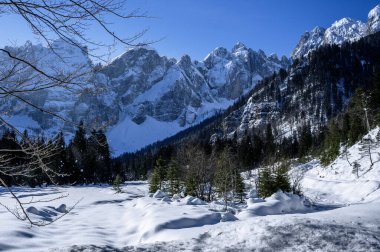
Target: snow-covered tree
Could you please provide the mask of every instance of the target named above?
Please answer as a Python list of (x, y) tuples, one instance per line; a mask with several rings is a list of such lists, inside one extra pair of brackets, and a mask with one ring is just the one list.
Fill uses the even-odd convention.
[(372, 139), (370, 135), (366, 136), (368, 137), (363, 138), (360, 144), (359, 150), (362, 157), (368, 157), (370, 161), (370, 165), (369, 169), (372, 169), (373, 165), (374, 165), (372, 149), (375, 147), (375, 143), (373, 139)]

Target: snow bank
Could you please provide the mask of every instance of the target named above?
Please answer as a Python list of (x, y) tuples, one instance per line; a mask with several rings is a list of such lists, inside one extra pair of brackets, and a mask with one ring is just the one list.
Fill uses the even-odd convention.
[(287, 213), (301, 213), (310, 211), (311, 209), (305, 206), (305, 199), (297, 195), (285, 193), (281, 191), (278, 191), (270, 197), (265, 199), (266, 200), (255, 198), (251, 199), (247, 201), (247, 208), (236, 216), (240, 219), (244, 219), (259, 216), (271, 215), (275, 215)]
[(153, 194), (153, 198), (162, 198), (166, 197), (166, 194), (160, 190), (158, 190)]
[(206, 203), (198, 198), (190, 196), (187, 196), (181, 201), (185, 202), (186, 205), (205, 205)]

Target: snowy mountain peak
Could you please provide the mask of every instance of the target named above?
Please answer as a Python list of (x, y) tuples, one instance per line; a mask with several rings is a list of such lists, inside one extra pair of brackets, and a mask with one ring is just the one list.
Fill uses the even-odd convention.
[(244, 50), (247, 50), (247, 47), (241, 42), (237, 42), (233, 48), (232, 51), (233, 52)]
[(325, 45), (333, 45), (331, 44), (340, 45), (346, 42), (352, 42), (356, 41), (369, 34), (372, 34), (380, 30), (380, 4), (373, 9), (369, 12), (368, 17), (368, 21), (369, 22), (365, 23), (359, 20), (355, 20), (351, 18), (343, 18), (334, 22), (329, 28), (325, 29), (321, 27), (315, 27), (312, 31), (304, 33), (301, 37), (291, 56), (292, 59), (302, 58), (301, 57), (306, 56), (311, 52), (315, 50), (319, 47)]
[(324, 36), (326, 29), (322, 27), (316, 26), (313, 30), (309, 32), (305, 32), (301, 37), (293, 52), (291, 57), (294, 59), (295, 58), (299, 58), (306, 55), (310, 52), (314, 50), (322, 44)]
[(368, 21), (367, 25), (368, 27), (367, 34), (372, 34), (379, 31), (380, 29), (380, 4), (379, 4), (369, 12), (368, 17)]
[(358, 21), (348, 18), (344, 18), (333, 23), (331, 27), (326, 30), (324, 36), (324, 44), (335, 44), (340, 45), (347, 41), (353, 42), (358, 40), (364, 36), (366, 32), (367, 28), (366, 24), (360, 21)]
[(209, 56), (214, 57), (226, 58), (229, 54), (228, 50), (226, 48), (222, 47), (219, 47), (215, 48), (208, 56), (207, 55), (205, 61)]

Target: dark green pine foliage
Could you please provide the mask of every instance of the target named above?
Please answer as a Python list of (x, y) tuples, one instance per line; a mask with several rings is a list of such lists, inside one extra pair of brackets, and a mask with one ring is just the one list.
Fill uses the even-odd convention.
[(113, 176), (111, 168), (111, 163), (109, 147), (105, 134), (100, 129), (99, 131), (93, 130), (88, 140), (86, 155), (86, 176), (89, 181), (101, 183), (101, 182), (110, 183), (112, 182), (112, 176)]
[(167, 168), (164, 161), (160, 156), (156, 161), (156, 163), (153, 172), (151, 176), (150, 183), (150, 187), (149, 191), (153, 193), (157, 191), (158, 190), (162, 190), (163, 188), (163, 184), (166, 176)]
[(235, 183), (234, 187), (234, 191), (238, 197), (240, 202), (243, 202), (244, 193), (245, 189), (245, 185), (242, 177), (239, 171), (235, 171), (234, 182)]
[(69, 177), (70, 173), (70, 170), (68, 169), (67, 162), (67, 156), (66, 149), (63, 132), (60, 132), (55, 138), (53, 142), (55, 150), (50, 162), (53, 170), (58, 173), (56, 174), (60, 177), (56, 178), (58, 184), (65, 184), (69, 181), (65, 180)]
[(309, 152), (309, 151), (312, 146), (312, 138), (311, 129), (309, 124), (305, 124), (307, 125), (303, 125), (300, 131), (298, 147), (299, 153), (299, 157), (303, 157), (310, 153)]
[(122, 182), (122, 177), (118, 174), (117, 174), (113, 182), (113, 188), (116, 192), (117, 193), (121, 193), (122, 191), (120, 186)]
[(74, 163), (71, 180), (75, 183), (79, 183), (81, 184), (85, 182), (85, 175), (89, 174), (89, 173), (86, 169), (86, 160), (87, 144), (87, 140), (85, 135), (85, 131), (83, 121), (81, 121), (73, 139), (72, 143), (70, 145), (70, 150), (69, 158), (73, 158), (73, 163)]
[(176, 194), (180, 192), (180, 187), (179, 168), (178, 164), (175, 160), (171, 160), (168, 165), (167, 177), (168, 183), (169, 188), (168, 189), (169, 193), (172, 195)]
[(271, 124), (267, 124), (266, 130), (265, 133), (265, 155), (269, 157), (274, 154), (275, 150), (275, 145), (274, 138), (272, 130), (272, 128)]
[(149, 191), (150, 193), (154, 193), (158, 190), (160, 189), (160, 180), (158, 172), (156, 169), (154, 169), (152, 174), (150, 178), (149, 185)]
[(275, 193), (274, 184), (274, 179), (272, 175), (272, 173), (269, 167), (265, 167), (259, 170), (258, 184), (257, 185), (258, 196), (262, 198), (264, 198), (268, 197), (273, 194), (274, 191)]
[(288, 170), (289, 172), (289, 165), (285, 164), (282, 164), (276, 169), (275, 174), (275, 178), (274, 185), (275, 183), (274, 190), (276, 190), (276, 191), (280, 189), (281, 190), (284, 192), (290, 192), (291, 190), (291, 185), (289, 181)]
[(337, 125), (333, 120), (328, 127), (328, 131), (326, 135), (324, 140), (323, 151), (321, 155), (321, 163), (326, 166), (332, 162), (339, 154), (339, 151), (341, 139), (339, 129)]

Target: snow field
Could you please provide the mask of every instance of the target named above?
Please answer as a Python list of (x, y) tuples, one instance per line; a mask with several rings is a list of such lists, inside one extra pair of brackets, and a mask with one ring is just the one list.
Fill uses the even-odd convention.
[[(32, 199), (46, 199), (68, 194), (66, 198), (51, 202), (34, 204), (27, 209), (35, 219), (45, 220), (52, 219), (79, 201), (73, 211), (52, 225), (40, 228), (31, 228), (25, 223), (19, 221), (3, 208), (0, 208), (0, 250), (9, 251), (181, 251), (245, 251), (249, 250), (268, 251), (380, 251), (380, 162), (375, 162), (371, 170), (369, 164), (369, 158), (359, 155), (360, 142), (348, 149), (350, 162), (357, 161), (361, 167), (359, 178), (353, 173), (344, 153), (327, 167), (322, 167), (318, 160), (295, 166), (290, 172), (290, 177), (302, 176), (301, 184), (304, 197), (285, 193), (280, 191), (265, 199), (258, 199), (254, 186), (255, 171), (243, 174), (246, 183), (252, 185), (247, 194), (246, 203), (229, 207), (230, 212), (223, 212), (223, 203), (216, 201), (207, 203), (190, 196), (182, 198), (178, 195), (171, 197), (160, 191), (149, 195), (147, 182), (143, 181), (128, 182), (121, 188), (125, 193), (117, 194), (108, 186), (25, 188), (13, 188), (20, 199), (26, 202)], [(10, 207), (14, 206), (14, 202), (3, 188), (0, 188), (0, 202)], [(374, 156), (380, 154), (380, 145), (373, 149)], [(379, 128), (369, 132), (374, 137)], [(316, 205), (310, 207), (310, 201)]]

